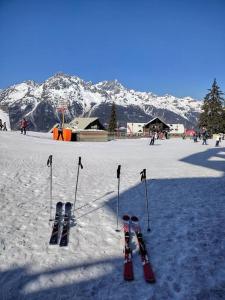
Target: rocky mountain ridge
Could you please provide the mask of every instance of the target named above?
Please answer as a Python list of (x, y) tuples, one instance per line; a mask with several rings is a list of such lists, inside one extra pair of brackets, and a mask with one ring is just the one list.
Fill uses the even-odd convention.
[(119, 126), (126, 126), (126, 122), (147, 122), (156, 116), (161, 118), (167, 123), (182, 123), (187, 127), (195, 127), (196, 125), (198, 116), (201, 110), (201, 102), (189, 97), (180, 98), (170, 95), (158, 96), (150, 92), (139, 92), (132, 89), (127, 89), (117, 80), (99, 82), (95, 84), (83, 80), (78, 77), (67, 75), (62, 73), (58, 73), (40, 84), (31, 80), (17, 84), (5, 89), (0, 90), (0, 106), (9, 109), (10, 120), (12, 129), (18, 129), (19, 120), (24, 116), (29, 120), (30, 130), (43, 131), (48, 131), (56, 123), (60, 121), (61, 115), (57, 108), (63, 103), (67, 105), (68, 108), (65, 114), (65, 121), (68, 122), (77, 116), (98, 117), (103, 124), (109, 123), (112, 102), (116, 103)]

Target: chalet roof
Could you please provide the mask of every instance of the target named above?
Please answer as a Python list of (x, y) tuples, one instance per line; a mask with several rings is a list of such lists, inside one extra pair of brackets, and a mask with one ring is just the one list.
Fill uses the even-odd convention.
[(75, 129), (82, 130), (86, 129), (90, 124), (96, 121), (98, 121), (98, 118), (94, 117), (96, 118), (76, 118), (69, 123), (69, 125), (70, 127)]
[(169, 124), (167, 124), (158, 117), (156, 117), (154, 118), (144, 125), (144, 127), (147, 127), (151, 124), (155, 124), (156, 121), (160, 122), (158, 123), (163, 123), (165, 127), (169, 128), (167, 129), (171, 128), (167, 125)]

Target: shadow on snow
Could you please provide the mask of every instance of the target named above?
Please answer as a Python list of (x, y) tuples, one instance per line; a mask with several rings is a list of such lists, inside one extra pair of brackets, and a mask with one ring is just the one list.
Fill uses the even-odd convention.
[[(225, 299), (225, 220), (225, 148), (214, 148), (183, 158), (182, 162), (212, 169), (223, 172), (223, 176), (216, 177), (181, 178), (148, 180), (148, 190), (150, 210), (151, 233), (146, 233), (146, 213), (144, 197), (145, 193), (143, 182), (122, 193), (120, 199), (121, 203), (120, 210), (121, 216), (125, 213), (132, 214), (139, 216), (145, 238), (157, 280), (156, 285), (148, 285), (144, 282), (137, 250), (134, 254), (135, 281), (131, 283), (124, 283), (122, 276), (123, 264), (123, 256), (121, 248), (121, 257), (107, 259), (84, 264), (79, 264), (52, 269), (38, 273), (30, 273), (29, 266), (17, 267), (4, 271), (0, 271), (1, 300), (40, 299), (139, 299), (205, 299)], [(87, 269), (101, 264), (110, 266), (110, 272), (92, 279), (75, 281), (62, 286), (51, 286), (27, 293), (26, 288), (31, 282), (37, 282), (42, 276), (54, 276), (58, 274), (70, 274), (79, 269)], [(109, 200), (105, 205), (116, 214), (116, 197)], [(88, 210), (86, 214), (94, 213), (96, 209), (100, 209), (102, 205), (94, 210)]]

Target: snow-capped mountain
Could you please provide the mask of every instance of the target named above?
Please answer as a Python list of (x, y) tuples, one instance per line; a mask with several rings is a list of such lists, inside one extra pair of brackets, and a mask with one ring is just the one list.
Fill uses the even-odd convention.
[(58, 73), (40, 84), (33, 81), (28, 81), (11, 86), (6, 89), (0, 90), (0, 104), (8, 108), (9, 112), (12, 129), (18, 129), (19, 120), (25, 116), (29, 121), (31, 130), (42, 131), (48, 131), (55, 123), (59, 122), (61, 116), (57, 109), (61, 102), (66, 102), (68, 106), (65, 116), (65, 121), (68, 122), (77, 116), (92, 116), (99, 117), (102, 123), (108, 123), (110, 116), (112, 103), (115, 102), (117, 106), (117, 118), (120, 126), (126, 126), (126, 122), (147, 122), (157, 116), (161, 118), (167, 123), (184, 123), (186, 127), (192, 127), (196, 125), (198, 116), (201, 110), (201, 102), (193, 99), (191, 97), (179, 98), (170, 95), (158, 96), (149, 92), (139, 92), (132, 89), (128, 89), (116, 80), (110, 81), (105, 81), (94, 84), (91, 82), (86, 82), (78, 77), (66, 75), (62, 73)]

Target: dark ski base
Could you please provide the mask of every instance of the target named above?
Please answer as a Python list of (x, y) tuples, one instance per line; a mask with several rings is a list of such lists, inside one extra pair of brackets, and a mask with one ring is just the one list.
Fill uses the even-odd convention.
[(62, 233), (60, 242), (59, 246), (61, 247), (68, 246), (69, 238), (70, 224), (71, 220), (71, 216), (72, 204), (70, 202), (66, 202), (65, 206), (65, 210), (63, 224)]
[(132, 226), (133, 230), (134, 230), (138, 241), (139, 249), (143, 267), (144, 277), (146, 281), (147, 282), (151, 283), (155, 283), (155, 278), (148, 256), (145, 243), (143, 239), (143, 234), (142, 236), (141, 228), (139, 224), (139, 220), (136, 216), (132, 216), (131, 218)]
[(50, 245), (54, 245), (58, 244), (60, 233), (61, 222), (62, 214), (63, 203), (62, 202), (58, 202), (56, 205), (56, 212), (54, 221), (53, 225), (52, 232), (49, 243)]
[(127, 215), (125, 215), (124, 214), (123, 219), (124, 227), (123, 225), (124, 231), (125, 242), (124, 255), (124, 280), (129, 281), (130, 281), (134, 279), (133, 271), (132, 256), (132, 252), (130, 246), (130, 217)]

